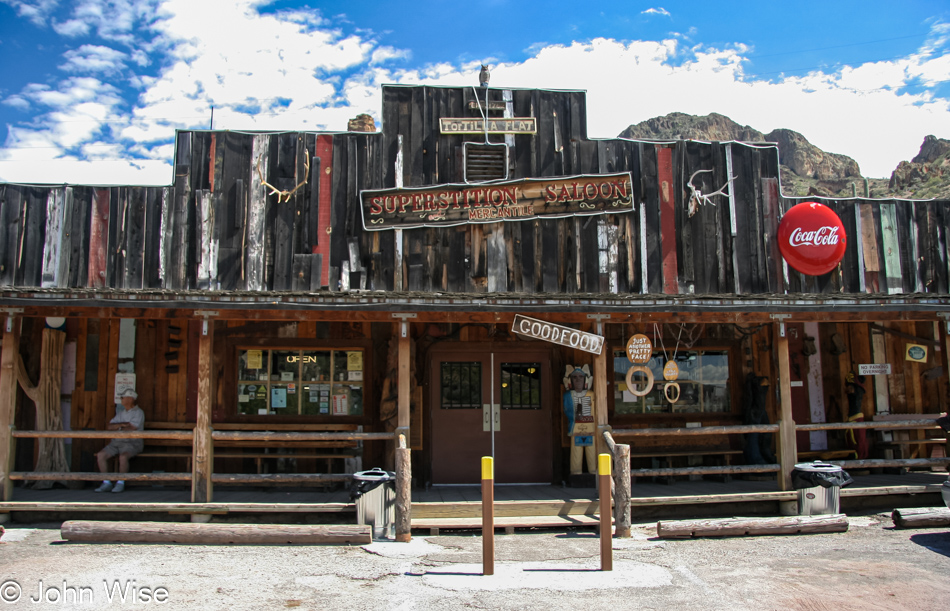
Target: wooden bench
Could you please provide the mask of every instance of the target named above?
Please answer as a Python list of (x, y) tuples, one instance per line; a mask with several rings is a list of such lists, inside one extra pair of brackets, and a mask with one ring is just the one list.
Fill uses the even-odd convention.
[[(943, 430), (934, 422), (933, 428), (922, 428), (918, 427), (881, 429), (877, 431), (876, 444), (884, 448), (886, 452), (893, 452), (898, 454), (897, 458), (904, 458), (908, 459), (919, 458), (921, 453), (925, 453), (925, 459), (933, 456), (935, 451), (942, 456), (946, 454), (942, 447), (947, 445), (947, 437)], [(873, 421), (916, 420), (935, 420), (943, 414), (883, 414), (873, 416)], [(916, 439), (911, 438), (913, 432), (918, 432), (922, 436)], [(929, 445), (931, 447), (930, 451), (926, 451)]]
[[(241, 441), (219, 440), (214, 442), (214, 459), (254, 459), (258, 475), (264, 472), (264, 461), (269, 459), (326, 460), (327, 473), (333, 472), (333, 461), (350, 459), (359, 456), (357, 441), (347, 440), (313, 441)], [(271, 424), (215, 423), (211, 428), (220, 431), (338, 432), (355, 432), (359, 426), (352, 424), (298, 424), (276, 423)], [(144, 451), (136, 456), (144, 458), (179, 458), (187, 461), (187, 469), (191, 469), (192, 453), (184, 448), (191, 448), (192, 442), (185, 440), (146, 440)], [(146, 430), (187, 430), (195, 428), (195, 423), (161, 422), (147, 422)], [(274, 452), (264, 451), (270, 449), (280, 449)], [(183, 448), (179, 450), (171, 449), (176, 447)]]
[[(743, 450), (738, 450), (726, 448), (709, 447), (693, 450), (684, 450), (675, 448), (671, 448), (667, 450), (659, 449), (648, 452), (631, 452), (630, 456), (631, 460), (637, 458), (649, 458), (659, 462), (661, 468), (666, 467), (672, 467), (672, 459), (680, 457), (693, 457), (722, 456), (726, 466), (730, 466), (732, 455), (743, 455)], [(673, 484), (673, 476), (665, 476), (655, 479), (661, 483)], [(731, 481), (731, 476), (727, 474), (722, 476), (724, 482)]]
[(850, 458), (857, 459), (857, 454), (855, 450), (820, 450), (818, 451), (804, 451), (797, 454), (799, 461), (804, 462), (818, 460), (836, 460)]

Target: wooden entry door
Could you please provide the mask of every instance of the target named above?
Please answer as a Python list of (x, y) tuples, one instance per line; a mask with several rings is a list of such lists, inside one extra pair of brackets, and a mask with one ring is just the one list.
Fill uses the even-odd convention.
[[(803, 354), (805, 333), (803, 323), (791, 323), (786, 325), (786, 331), (788, 335), (788, 342), (791, 391), (790, 394), (792, 402), (792, 416), (796, 424), (806, 424), (811, 422), (809, 395), (806, 379), (807, 357)], [(811, 450), (809, 433), (804, 431), (796, 431), (796, 437), (797, 447), (799, 452)]]
[(553, 478), (553, 417), (556, 399), (551, 396), (552, 376), (550, 354), (544, 350), (473, 349), (464, 344), (456, 344), (433, 355), (430, 361), (430, 404), (433, 484), (475, 484), (481, 480), (481, 457), (492, 455), (492, 422), (496, 422), (494, 434), (495, 478), (496, 483), (550, 483)]

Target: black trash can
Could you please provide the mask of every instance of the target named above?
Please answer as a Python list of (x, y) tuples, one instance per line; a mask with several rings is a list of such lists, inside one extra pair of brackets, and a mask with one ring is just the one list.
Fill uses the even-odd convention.
[(353, 485), (350, 495), (351, 500), (355, 502), (357, 525), (371, 525), (373, 539), (394, 538), (395, 522), (395, 474), (378, 468), (359, 472), (353, 474)]
[(802, 463), (796, 464), (791, 474), (793, 488), (798, 489), (798, 515), (816, 515), (835, 514), (839, 513), (840, 488), (851, 484), (854, 480), (839, 466), (816, 461), (812, 463)]

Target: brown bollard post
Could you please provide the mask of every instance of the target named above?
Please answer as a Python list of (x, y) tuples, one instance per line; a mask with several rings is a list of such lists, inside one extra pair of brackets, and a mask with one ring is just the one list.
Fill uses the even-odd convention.
[(494, 539), (493, 488), (494, 479), (493, 472), (493, 457), (482, 457), (481, 461), (482, 473), (482, 531), (483, 553), (483, 575), (494, 575)]
[(598, 456), (598, 468), (600, 503), (600, 519), (601, 571), (612, 571), (612, 521), (611, 498), (611, 455), (603, 453)]

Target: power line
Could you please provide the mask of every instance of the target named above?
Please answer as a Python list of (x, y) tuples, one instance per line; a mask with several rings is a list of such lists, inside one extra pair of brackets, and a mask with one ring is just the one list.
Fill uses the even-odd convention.
[(893, 41), (898, 40), (903, 40), (913, 38), (920, 38), (921, 34), (912, 35), (861, 42), (838, 45), (816, 48), (804, 49), (760, 55), (752, 54), (753, 58), (763, 58), (802, 53), (852, 47)]

